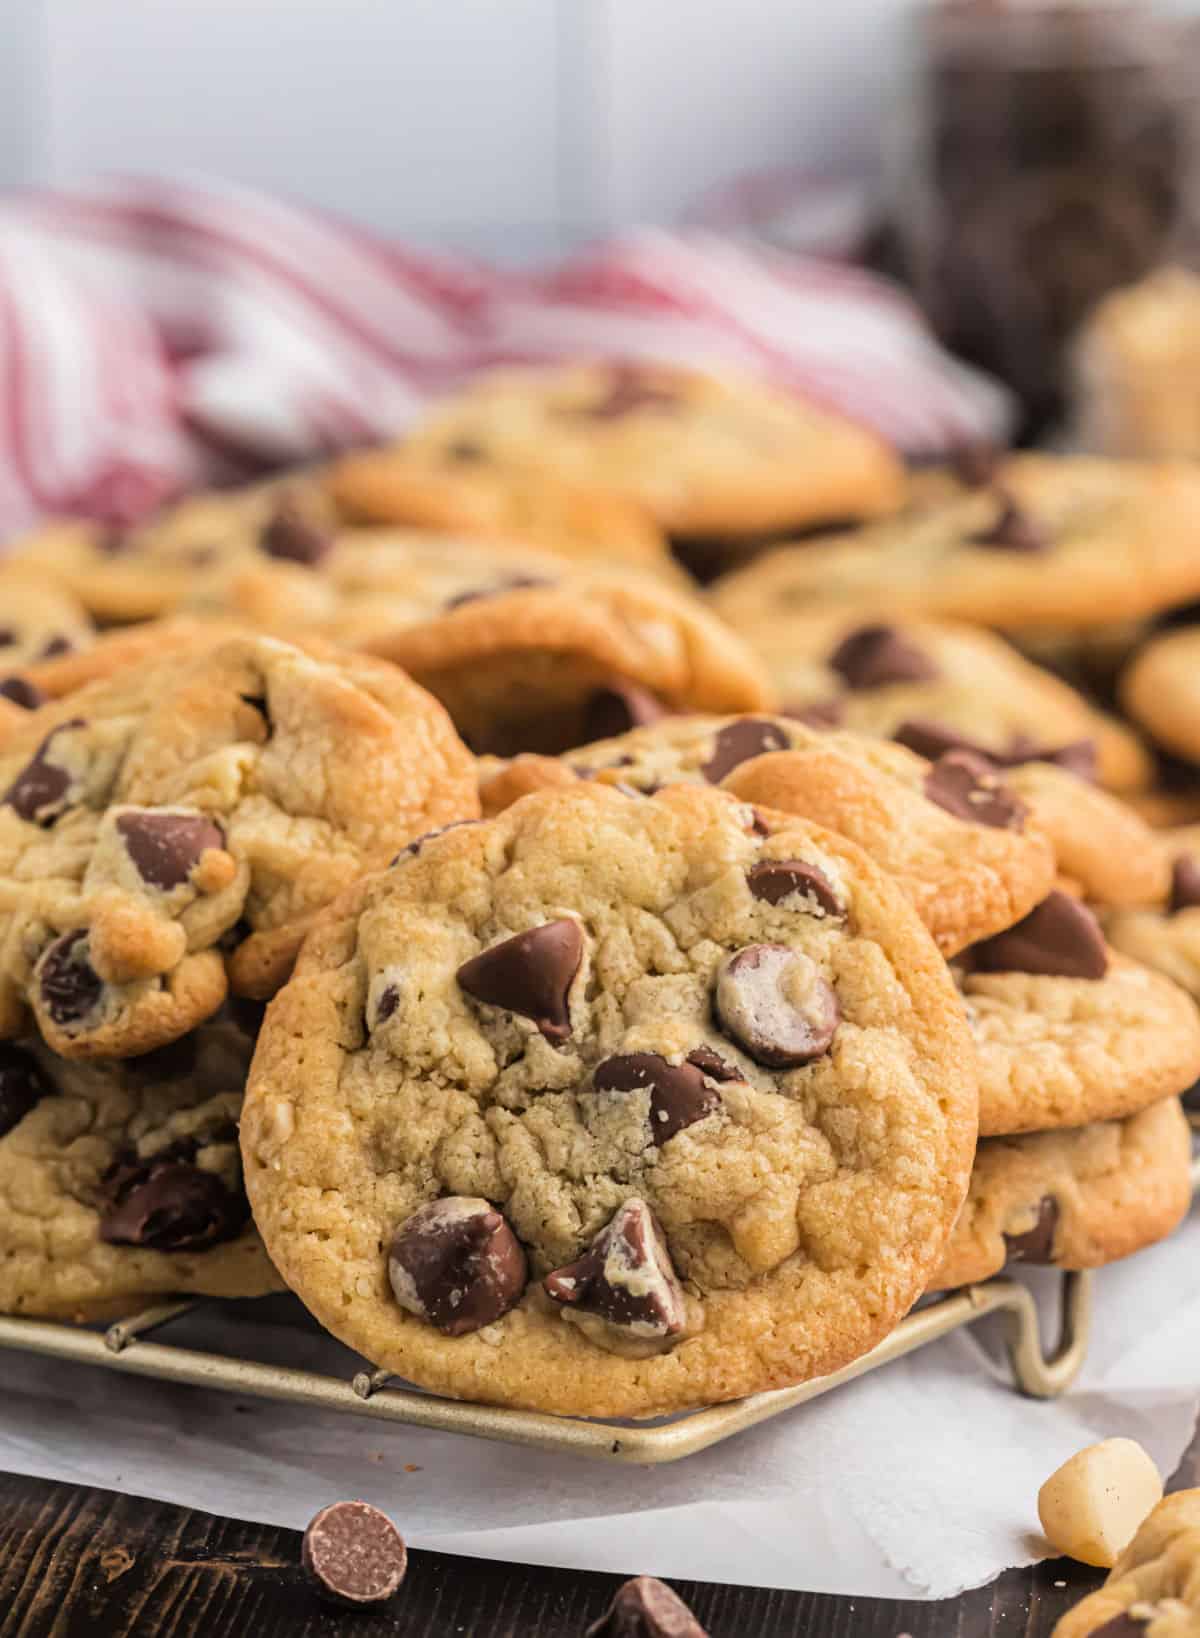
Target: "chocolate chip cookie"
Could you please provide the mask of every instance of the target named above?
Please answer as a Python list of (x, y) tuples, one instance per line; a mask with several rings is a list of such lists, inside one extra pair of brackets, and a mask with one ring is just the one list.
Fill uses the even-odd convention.
[(981, 1135), (1000, 1136), (1122, 1118), (1184, 1091), (1200, 1074), (1200, 1015), (1188, 996), (1172, 982), (1108, 948), (1096, 916), (1076, 899), (1057, 889), (1016, 926), (970, 948), (957, 965), (979, 1059)]
[(671, 535), (743, 537), (826, 522), (886, 515), (902, 504), (906, 484), (898, 458), (870, 432), (799, 398), (750, 380), (717, 377), (663, 365), (644, 363), (499, 370), (474, 380), (463, 392), (437, 406), (412, 432), (408, 445), (416, 457), (445, 460), (466, 446), (475, 460), (540, 473), (617, 495), (642, 506)]
[(1121, 702), (1129, 713), (1161, 746), (1194, 764), (1200, 761), (1200, 627), (1188, 626), (1158, 635), (1141, 649), (1122, 675), (1119, 687)]
[(183, 1292), (226, 1297), (253, 1296), (281, 1288), (252, 1223), (242, 1184), (236, 1131), (254, 1037), (240, 1013), (225, 1011), (169, 1047), (137, 1059), (80, 1063), (58, 1059), (37, 1039), (0, 1046), (0, 1311), (80, 1320), (113, 1317), (159, 1296)]
[(1052, 1638), (1191, 1638), (1200, 1623), (1200, 1490), (1192, 1489), (1171, 1493), (1156, 1505), (1101, 1586), (1064, 1615), (1054, 1629)]
[(67, 592), (30, 573), (0, 566), (0, 683), (31, 664), (86, 648), (94, 638), (94, 627), (80, 603)]
[(1117, 791), (1145, 786), (1153, 774), (1152, 758), (1132, 730), (1093, 706), (1068, 684), (1028, 661), (1004, 639), (980, 628), (946, 621), (896, 619), (854, 611), (811, 613), (801, 611), (776, 613), (740, 630), (766, 664), (787, 712), (806, 722), (896, 739), (929, 756), (949, 748), (971, 749), (1006, 767), (1030, 760), (1050, 760)]
[(937, 1290), (983, 1281), (1012, 1264), (1049, 1264), (1069, 1270), (1096, 1267), (1121, 1259), (1165, 1237), (1180, 1223), (1190, 1205), (1191, 1130), (1176, 1098), (1168, 1098), (1127, 1119), (1096, 1122), (1078, 1128), (985, 1139), (979, 1143), (968, 1195), (943, 1261), (929, 1288)]
[(990, 485), (948, 502), (873, 525), (849, 538), (778, 547), (717, 584), (713, 602), (719, 613), (743, 631), (800, 610), (886, 609), (891, 617), (938, 617), (1015, 630), (1046, 626), (1082, 628), (1145, 616), (1200, 597), (1200, 470), (1188, 463), (1125, 463), (1082, 457), (1021, 454), (1004, 460)]
[(316, 657), (267, 638), (244, 638), (193, 656), (133, 667), (36, 711), (0, 748), (0, 1035), (22, 1035), (33, 1022), (51, 1047), (65, 1057), (121, 1057), (141, 1053), (181, 1035), (215, 1010), (226, 991), (226, 961), (235, 990), (266, 997), (281, 983), (312, 915), (368, 868), (383, 863), (416, 832), (478, 813), (474, 767), (439, 706), (393, 667), (355, 655)]
[(570, 1414), (639, 1415), (738, 1396), (827, 1372), (867, 1349), (895, 1323), (933, 1273), (965, 1191), (974, 1145), (974, 1070), (968, 1031), (945, 964), (903, 895), (851, 842), (792, 817), (755, 811), (718, 790), (680, 787), (648, 800), (599, 785), (535, 794), (493, 820), (458, 826), (415, 845), (390, 871), (364, 882), (318, 925), (263, 1026), (241, 1127), (247, 1187), (267, 1247), (284, 1277), (328, 1329), (375, 1363), (437, 1392)]
[(1110, 914), (1105, 919), (1106, 936), (1116, 949), (1173, 980), (1200, 1004), (1200, 825), (1161, 833), (1161, 854), (1167, 880), (1161, 899), (1156, 905)]

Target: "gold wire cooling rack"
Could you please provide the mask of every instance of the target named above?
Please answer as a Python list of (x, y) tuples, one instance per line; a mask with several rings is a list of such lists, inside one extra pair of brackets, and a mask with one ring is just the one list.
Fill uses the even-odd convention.
[[(450, 1400), (392, 1384), (389, 1373), (366, 1368), (349, 1377), (281, 1366), (259, 1360), (215, 1354), (152, 1337), (178, 1320), (211, 1305), (195, 1300), (153, 1306), (99, 1330), (40, 1320), (0, 1317), (0, 1346), (146, 1377), (557, 1452), (635, 1464), (667, 1463), (686, 1457), (826, 1393), (992, 1314), (1001, 1319), (1015, 1387), (1027, 1395), (1045, 1399), (1062, 1393), (1073, 1383), (1086, 1357), (1092, 1312), (1092, 1277), (1088, 1272), (1060, 1274), (1058, 1336), (1048, 1351), (1044, 1345), (1034, 1297), (1026, 1286), (1005, 1276), (964, 1288), (915, 1309), (873, 1350), (841, 1370), (800, 1385), (645, 1423), (590, 1420)], [(1200, 1156), (1193, 1166), (1193, 1190), (1200, 1186)]]

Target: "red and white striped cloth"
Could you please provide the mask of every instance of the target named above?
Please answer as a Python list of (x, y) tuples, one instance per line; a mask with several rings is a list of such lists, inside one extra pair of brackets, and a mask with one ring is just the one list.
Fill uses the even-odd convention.
[(135, 520), (179, 490), (324, 455), (402, 431), (427, 399), (488, 364), (580, 357), (666, 360), (752, 372), (839, 409), (912, 454), (1003, 436), (1010, 407), (1003, 391), (938, 348), (911, 302), (885, 282), (838, 260), (776, 253), (705, 231), (640, 230), (611, 239), (548, 271), (515, 274), (385, 243), (349, 225), (233, 185), (186, 181), (114, 180), (71, 191), (0, 195), (0, 540), (48, 513), (71, 513), (121, 523)]

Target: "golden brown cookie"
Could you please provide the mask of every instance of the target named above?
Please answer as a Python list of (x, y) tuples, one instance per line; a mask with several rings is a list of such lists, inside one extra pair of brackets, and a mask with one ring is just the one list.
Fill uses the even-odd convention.
[(32, 663), (70, 654), (87, 647), (95, 637), (94, 628), (79, 600), (28, 569), (22, 570), (3, 564), (0, 568), (0, 687), (13, 673), (19, 673)]
[(741, 630), (759, 626), (776, 614), (884, 607), (890, 616), (958, 619), (1011, 630), (1046, 626), (1084, 628), (1153, 614), (1200, 596), (1200, 469), (1186, 463), (1124, 463), (1083, 457), (1020, 454), (1003, 461), (991, 486), (966, 493), (961, 498), (874, 525), (844, 540), (778, 547), (717, 584), (713, 594), (716, 610)]
[(669, 533), (680, 536), (746, 536), (828, 522), (886, 515), (903, 503), (905, 479), (895, 455), (875, 435), (811, 403), (756, 382), (648, 364), (582, 364), (536, 369), (502, 369), (476, 379), (460, 394), (437, 405), (409, 436), (414, 457), (443, 460), (465, 444), (480, 460), (606, 491), (642, 506)]
[(1055, 1626), (1052, 1638), (1194, 1638), (1200, 1627), (1200, 1490), (1191, 1488), (1167, 1496), (1155, 1506), (1100, 1588), (1065, 1614)]
[(1122, 675), (1119, 687), (1121, 702), (1132, 718), (1166, 749), (1194, 763), (1200, 762), (1200, 627), (1182, 627), (1154, 637), (1138, 653)]
[(1098, 908), (1123, 908), (1154, 904), (1166, 893), (1169, 871), (1158, 836), (1125, 801), (1098, 789), (1065, 768), (1037, 760), (1003, 770), (1004, 781), (1026, 803), (1037, 827), (1052, 840), (1061, 876), (1072, 882), (1085, 899)]
[(1184, 1217), (1191, 1202), (1191, 1130), (1176, 1098), (1169, 1098), (1125, 1119), (1098, 1122), (1075, 1128), (980, 1141), (967, 1198), (931, 1291), (984, 1281), (1012, 1264), (1046, 1265), (1073, 1270), (1103, 1266), (1167, 1237)]
[(1200, 1004), (1200, 826), (1188, 826), (1158, 833), (1165, 879), (1157, 904), (1110, 914), (1105, 919), (1106, 935), (1113, 946), (1146, 966), (1169, 977)]
[(650, 799), (587, 785), (532, 796), (497, 818), (436, 835), (348, 897), (317, 927), (263, 1027), (241, 1126), (248, 1192), (272, 1259), (323, 1325), (374, 1363), (439, 1393), (577, 1415), (642, 1415), (740, 1396), (828, 1372), (868, 1349), (908, 1308), (936, 1266), (965, 1191), (974, 1145), (974, 1074), (968, 1033), (946, 967), (906, 899), (851, 842), (786, 815), (757, 813), (719, 791), (688, 787)]

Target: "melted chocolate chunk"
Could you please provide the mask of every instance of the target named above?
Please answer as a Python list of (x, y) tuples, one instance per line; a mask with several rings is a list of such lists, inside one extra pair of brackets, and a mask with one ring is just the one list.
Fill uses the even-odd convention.
[(400, 997), (399, 987), (395, 984), (387, 984), (380, 993), (376, 1002), (374, 1022), (375, 1027), (386, 1021), (395, 1014), (399, 1005)]
[(103, 982), (88, 962), (87, 933), (78, 929), (65, 934), (48, 946), (37, 964), (36, 975), (44, 1006), (53, 1022), (61, 1026), (80, 1022), (90, 1014), (99, 1002), (103, 989)]
[(340, 1607), (359, 1608), (380, 1605), (394, 1596), (403, 1582), (407, 1567), (407, 1552), (405, 1542), (387, 1515), (362, 1500), (337, 1502), (320, 1510), (303, 1533), (301, 1563), (319, 1596)]
[(25, 710), (34, 710), (45, 702), (45, 694), (32, 683), (17, 675), (0, 678), (0, 696)]
[(219, 1177), (175, 1156), (195, 1146), (185, 1142), (144, 1161), (132, 1155), (117, 1161), (101, 1182), (109, 1204), (99, 1224), (100, 1238), (107, 1243), (136, 1245), (167, 1252), (202, 1250), (237, 1237), (249, 1218), (249, 1207), (244, 1195), (231, 1193)]
[(615, 1056), (604, 1061), (594, 1070), (593, 1085), (598, 1092), (611, 1091), (625, 1093), (650, 1089), (650, 1138), (658, 1146), (662, 1146), (683, 1129), (703, 1119), (720, 1108), (720, 1095), (706, 1083), (705, 1071), (692, 1054), (682, 1063), (674, 1064), (658, 1054), (641, 1052)]
[(224, 849), (224, 836), (219, 827), (201, 814), (189, 815), (146, 810), (119, 814), (115, 824), (139, 876), (149, 885), (167, 891), (186, 883), (205, 851)]
[(483, 1199), (453, 1196), (431, 1202), (408, 1217), (393, 1237), (388, 1256), (388, 1277), (398, 1305), (450, 1336), (462, 1336), (497, 1321), (520, 1300), (527, 1278), (526, 1254), (502, 1214)]
[(56, 737), (85, 725), (83, 719), (77, 718), (53, 728), (41, 743), (28, 764), (17, 776), (2, 799), (3, 804), (11, 807), (24, 820), (46, 826), (53, 822), (69, 803), (73, 779), (69, 772), (48, 759), (50, 750)]
[(960, 819), (994, 828), (1006, 828), (1021, 832), (1028, 809), (1000, 780), (993, 765), (985, 758), (967, 750), (945, 752), (936, 760), (924, 781), (924, 791), (929, 800)]
[(309, 520), (292, 504), (284, 502), (262, 529), (259, 539), (260, 548), (270, 557), (310, 567), (318, 565), (330, 551), (334, 543), (332, 535)]
[(769, 859), (755, 864), (746, 875), (752, 897), (774, 905), (797, 896), (802, 902), (800, 907), (809, 910), (814, 906), (829, 916), (844, 915), (844, 908), (829, 880), (818, 866), (799, 859)]
[(935, 680), (939, 675), (938, 667), (930, 657), (890, 625), (866, 625), (847, 634), (830, 655), (829, 664), (852, 690), (868, 690), (896, 683)]
[(615, 681), (609, 685), (594, 692), (585, 706), (583, 731), (586, 743), (616, 737), (635, 728), (653, 723), (669, 713), (652, 692), (631, 683)]
[(1037, 1203), (1035, 1220), (1030, 1229), (1016, 1235), (1004, 1234), (1008, 1263), (1020, 1262), (1039, 1265), (1047, 1265), (1053, 1262), (1053, 1247), (1060, 1214), (1058, 1202), (1053, 1197), (1045, 1196)]
[(1182, 910), (1200, 906), (1200, 865), (1192, 854), (1183, 853), (1173, 860), (1170, 895), (1168, 903), (1169, 913), (1174, 914)]
[(918, 718), (903, 721), (892, 735), (894, 740), (932, 761), (949, 751), (964, 751), (1002, 768), (1014, 767), (1037, 761), (1052, 763), (1091, 783), (1096, 778), (1097, 748), (1094, 739), (1083, 739), (1056, 746), (1041, 745), (1024, 735), (1014, 735), (1006, 749), (991, 748), (932, 719)]
[(690, 1051), (687, 1061), (702, 1071), (707, 1077), (720, 1083), (744, 1081), (743, 1073), (724, 1059), (711, 1047), (704, 1045)]
[(16, 1045), (0, 1041), (0, 1138), (12, 1130), (45, 1097), (53, 1094), (55, 1089), (30, 1052)]
[(547, 1275), (542, 1285), (550, 1299), (596, 1316), (639, 1337), (666, 1339), (682, 1331), (686, 1317), (685, 1301), (660, 1227), (646, 1202), (636, 1197), (627, 1200), (578, 1260)]
[(808, 956), (777, 944), (756, 944), (745, 947), (727, 959), (719, 971), (715, 991), (715, 1008), (722, 1030), (758, 1063), (777, 1070), (806, 1064), (829, 1050), (840, 1020), (840, 1008), (834, 991)]
[(971, 947), (971, 956), (975, 970), (987, 972), (1016, 972), (1090, 980), (1103, 979), (1108, 968), (1108, 955), (1102, 931), (1092, 911), (1068, 894), (1056, 889), (1015, 926)]
[(639, 1576), (626, 1582), (618, 1589), (606, 1614), (586, 1630), (585, 1638), (709, 1638), (706, 1630), (701, 1627), (687, 1606), (669, 1586), (654, 1577)]
[(1002, 495), (1002, 508), (995, 522), (987, 528), (969, 538), (968, 544), (980, 547), (1024, 553), (1040, 554), (1049, 550), (1050, 542), (1043, 530), (1010, 496)]
[(569, 990), (583, 956), (583, 936), (577, 921), (561, 918), (509, 938), (471, 958), (458, 969), (457, 980), (461, 988), (477, 1000), (531, 1019), (548, 1040), (561, 1042), (570, 1035)]
[(716, 734), (711, 755), (699, 770), (708, 782), (716, 785), (735, 768), (746, 761), (762, 754), (786, 749), (789, 743), (785, 731), (777, 724), (765, 719), (743, 717), (726, 724)]

